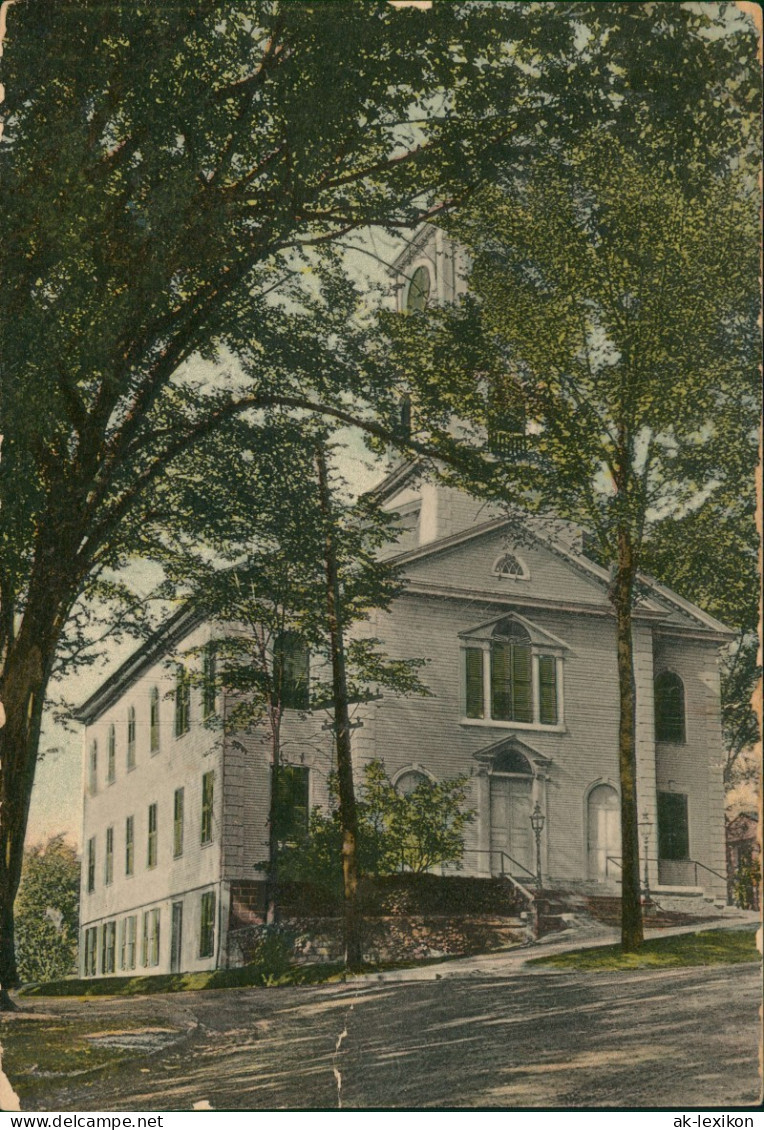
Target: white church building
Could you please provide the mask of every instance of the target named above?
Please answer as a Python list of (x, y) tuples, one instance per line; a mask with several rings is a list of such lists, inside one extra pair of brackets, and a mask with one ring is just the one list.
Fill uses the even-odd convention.
[[(398, 466), (377, 489), (387, 506), (399, 514), (403, 534), (388, 554), (403, 569), (405, 587), (388, 612), (373, 613), (368, 629), (394, 658), (424, 658), (429, 697), (386, 697), (354, 708), (353, 755), (357, 773), (370, 758), (380, 758), (397, 787), (468, 772), (475, 820), (467, 829), (461, 873), (478, 878), (506, 874), (530, 887), (539, 872), (544, 887), (618, 890), (620, 866), (617, 673), (614, 618), (608, 596), (609, 574), (583, 554), (580, 540), (566, 528), (536, 520), (523, 531), (480, 500), (424, 477), (414, 462)], [(204, 725), (213, 709), (225, 716), (225, 693), (166, 660), (195, 648), (199, 655), (216, 630), (183, 611), (137, 651), (77, 711), (85, 727), (80, 970), (86, 976), (212, 969), (229, 963), (229, 934), (252, 920), (262, 908), (270, 781), (269, 747), (265, 732), (229, 737)], [(638, 795), (641, 851), (655, 900), (726, 897), (719, 651), (733, 636), (721, 622), (647, 577), (634, 616)], [(316, 677), (316, 658), (303, 654), (293, 667), (301, 673), (283, 720), (285, 773), (295, 835), (306, 828), (309, 808), (327, 803), (327, 775), (333, 764), (332, 734), (325, 711), (304, 710), (305, 681)], [(434, 297), (448, 302), (460, 288), (457, 257), (435, 228), (416, 236), (399, 262), (401, 307)], [(543, 817), (537, 845), (530, 816)]]

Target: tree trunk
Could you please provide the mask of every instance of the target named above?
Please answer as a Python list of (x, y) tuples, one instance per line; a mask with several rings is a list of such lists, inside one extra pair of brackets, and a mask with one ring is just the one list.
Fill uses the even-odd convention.
[(635, 571), (633, 549), (628, 531), (620, 530), (618, 540), (618, 561), (615, 582), (611, 592), (611, 598), (615, 608), (617, 632), (617, 663), (620, 705), (619, 718), (619, 759), (621, 794), (621, 837), (622, 895), (621, 943), (624, 953), (639, 949), (644, 940), (640, 890), (637, 787), (636, 778), (636, 724), (635, 713), (636, 695), (633, 662), (632, 612)]
[(327, 612), (332, 667), (333, 695), (339, 793), (339, 810), (342, 835), (343, 911), (345, 966), (352, 971), (362, 968), (361, 916), (358, 905), (358, 866), (357, 862), (358, 826), (352, 767), (350, 728), (338, 570), (325, 456), (320, 447), (317, 454), (320, 506), (325, 528), (324, 542)]
[(272, 728), (272, 744), (271, 787), (268, 822), (269, 828), (269, 849), (266, 879), (266, 925), (278, 925), (280, 914), (278, 883), (279, 879), (279, 860), (278, 819), (280, 756), (280, 728), (275, 724)]
[(0, 689), (6, 720), (0, 732), (0, 1011), (12, 1006), (7, 991), (19, 984), (15, 953), (14, 905), (21, 877), (25, 836), (36, 765), (44, 696), (50, 668), (50, 656), (47, 663), (38, 644), (29, 642), (31, 633), (27, 632), (19, 636), (7, 659)]

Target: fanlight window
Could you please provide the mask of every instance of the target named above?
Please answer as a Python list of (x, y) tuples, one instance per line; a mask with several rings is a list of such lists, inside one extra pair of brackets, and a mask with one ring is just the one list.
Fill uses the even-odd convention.
[(493, 573), (498, 576), (517, 579), (528, 579), (528, 573), (525, 567), (522, 563), (513, 553), (507, 552), (497, 559), (493, 567)]
[(491, 773), (510, 774), (533, 776), (533, 770), (528, 758), (518, 750), (513, 749), (503, 751), (496, 756), (491, 769)]
[(681, 743), (685, 742), (685, 715), (684, 688), (681, 678), (673, 672), (665, 671), (656, 677), (654, 686), (655, 704), (655, 739), (660, 742)]

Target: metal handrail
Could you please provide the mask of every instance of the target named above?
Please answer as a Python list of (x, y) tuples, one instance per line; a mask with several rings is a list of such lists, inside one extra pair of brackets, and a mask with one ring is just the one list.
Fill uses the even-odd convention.
[[(661, 857), (648, 857), (646, 862), (659, 864), (664, 863), (670, 863), (692, 865), (694, 872), (695, 885), (698, 886), (698, 868), (705, 870), (726, 883), (727, 877), (699, 861), (690, 858), (686, 859), (668, 860)], [(605, 861), (615, 863), (622, 872), (622, 862), (620, 857), (607, 856)]]
[(487, 855), (492, 863), (494, 857), (499, 856), (501, 864), (501, 877), (507, 879), (529, 901), (534, 902), (536, 897), (534, 893), (527, 888), (509, 870), (505, 870), (504, 863), (506, 861), (515, 866), (528, 875), (535, 881), (535, 874), (510, 856), (501, 849), (481, 849), (471, 848), (465, 850), (464, 854)]

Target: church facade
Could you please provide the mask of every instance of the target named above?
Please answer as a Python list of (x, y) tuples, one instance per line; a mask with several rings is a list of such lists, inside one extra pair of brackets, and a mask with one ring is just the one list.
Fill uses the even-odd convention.
[[(537, 521), (523, 531), (463, 493), (423, 479), (413, 464), (399, 467), (379, 488), (387, 506), (401, 515), (402, 541), (389, 552), (405, 574), (405, 588), (388, 612), (376, 612), (364, 629), (381, 640), (391, 658), (424, 658), (429, 697), (387, 697), (354, 708), (353, 755), (357, 770), (375, 756), (399, 788), (468, 772), (475, 820), (467, 830), (461, 873), (474, 876), (509, 875), (530, 889), (539, 875), (544, 887), (580, 886), (618, 892), (620, 865), (618, 703), (614, 621), (607, 594), (608, 574), (585, 556), (572, 532)], [(79, 711), (85, 730), (81, 971), (85, 976), (216, 968), (231, 961), (228, 933), (255, 919), (262, 904), (270, 780), (270, 749), (264, 732), (227, 737), (204, 723), (214, 709), (225, 715), (225, 695), (204, 685), (205, 642), (219, 630), (183, 612), (114, 674)], [(634, 619), (640, 845), (652, 896), (660, 903), (690, 896), (724, 900), (726, 893), (718, 650), (731, 636), (723, 624), (647, 578)], [(286, 708), (281, 734), (294, 833), (306, 827), (309, 808), (328, 803), (326, 780), (334, 760), (328, 712), (299, 709)], [(191, 652), (200, 658), (168, 665), (168, 657)], [(199, 665), (198, 677), (189, 678), (188, 663)], [(531, 819), (543, 817), (537, 839)]]

